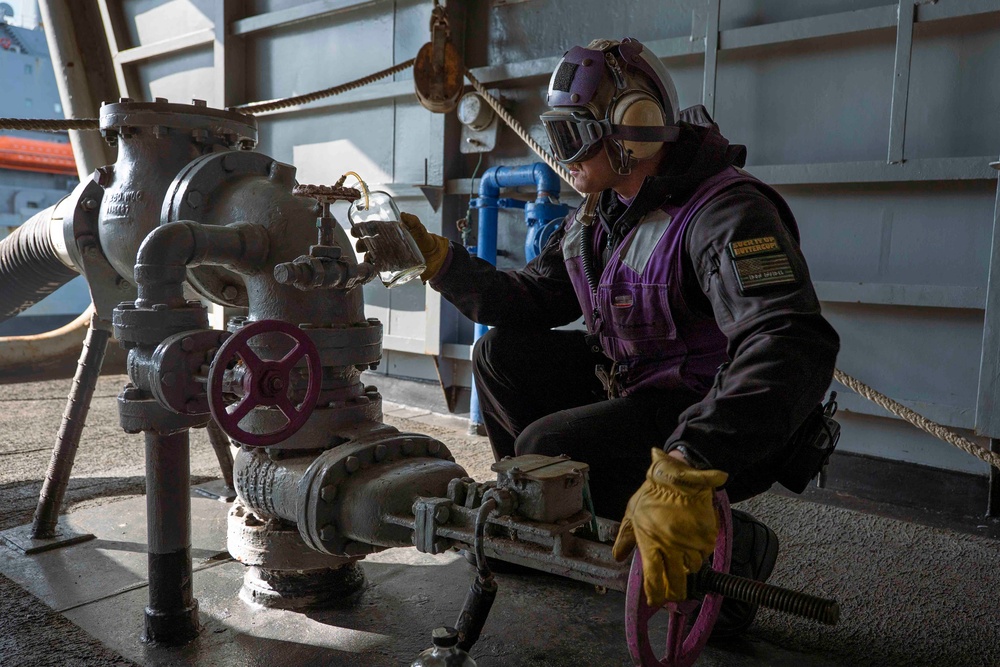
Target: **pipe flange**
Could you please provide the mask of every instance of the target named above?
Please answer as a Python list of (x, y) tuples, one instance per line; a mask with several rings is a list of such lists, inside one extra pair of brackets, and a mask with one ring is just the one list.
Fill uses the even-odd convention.
[(369, 366), (380, 362), (382, 353), (382, 323), (376, 319), (372, 318), (348, 327), (313, 327), (307, 324), (300, 324), (301, 329), (305, 330), (316, 345), (320, 355), (322, 366), (328, 367)]
[(137, 308), (134, 301), (121, 302), (113, 311), (114, 337), (127, 349), (138, 346), (155, 346), (165, 339), (177, 333), (208, 328), (207, 309), (199, 300), (189, 300), (186, 307), (170, 308), (165, 304), (155, 304), (150, 308)]
[[(350, 326), (317, 327), (309, 323), (299, 323), (299, 328), (306, 332), (315, 344), (319, 352), (321, 363), (324, 367), (371, 367), (381, 362), (383, 326), (377, 318), (369, 318), (364, 322), (360, 322)], [(247, 316), (233, 316), (227, 323), (227, 330), (233, 334), (252, 323)], [(266, 342), (253, 345), (255, 349), (266, 353), (268, 347)]]
[(341, 556), (357, 556), (379, 551), (382, 547), (351, 541), (337, 528), (336, 521), (342, 500), (338, 492), (340, 483), (359, 471), (407, 458), (436, 458), (454, 461), (454, 457), (443, 443), (426, 435), (406, 433), (392, 433), (373, 440), (343, 444), (320, 455), (310, 466), (300, 483), (300, 496), (307, 498), (298, 507), (297, 525), (302, 538), (308, 546), (323, 553)]
[(255, 566), (270, 570), (307, 570), (335, 567), (358, 560), (360, 557), (337, 557), (321, 553), (309, 548), (303, 541), (297, 529), (293, 526), (277, 520), (257, 517), (252, 511), (237, 500), (230, 509), (227, 519), (227, 547), (232, 557), (247, 566)]
[(149, 129), (158, 137), (173, 133), (187, 133), (195, 143), (219, 143), (231, 147), (252, 148), (257, 142), (257, 122), (255, 117), (240, 112), (209, 108), (204, 101), (196, 100), (190, 105), (163, 101), (149, 102), (135, 102), (124, 98), (117, 103), (105, 104), (100, 108), (100, 129), (105, 137), (114, 142), (119, 135), (128, 136), (135, 133), (137, 128)]
[(209, 419), (209, 415), (183, 415), (170, 411), (150, 395), (143, 392), (130, 382), (118, 396), (119, 415), (121, 428), (127, 433), (134, 434), (145, 431), (163, 435), (171, 435), (192, 428), (205, 426)]
[[(207, 224), (217, 224), (210, 212), (213, 204), (212, 197), (229, 182), (242, 177), (274, 178), (276, 172), (281, 172), (276, 161), (264, 154), (242, 151), (228, 151), (207, 154), (193, 160), (180, 171), (168, 189), (164, 199), (161, 215), (161, 226), (176, 221), (186, 220)], [(187, 268), (187, 280), (198, 293), (212, 301), (231, 307), (244, 308), (249, 304), (248, 294), (242, 276), (221, 266), (201, 266)]]
[(204, 415), (210, 410), (205, 378), (209, 367), (220, 347), (230, 336), (228, 332), (213, 330), (185, 331), (166, 338), (157, 348), (152, 357), (153, 372), (150, 384), (153, 396), (162, 404), (179, 414)]

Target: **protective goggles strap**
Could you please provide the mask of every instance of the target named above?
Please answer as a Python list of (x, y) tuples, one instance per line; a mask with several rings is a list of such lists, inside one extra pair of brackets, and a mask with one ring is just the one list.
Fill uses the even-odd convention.
[(610, 133), (605, 135), (606, 138), (628, 141), (647, 142), (673, 142), (678, 139), (680, 130), (678, 126), (638, 126), (610, 125)]

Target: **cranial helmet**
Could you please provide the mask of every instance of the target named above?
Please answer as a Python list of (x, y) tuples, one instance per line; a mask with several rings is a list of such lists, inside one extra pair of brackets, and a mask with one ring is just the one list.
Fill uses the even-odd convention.
[(548, 87), (547, 102), (552, 110), (542, 114), (541, 119), (557, 159), (564, 164), (584, 161), (594, 156), (603, 143), (612, 165), (620, 174), (628, 174), (636, 162), (653, 157), (665, 143), (676, 141), (679, 133), (676, 123), (678, 115), (677, 95), (672, 79), (660, 60), (637, 40), (626, 38), (620, 42), (609, 40), (596, 40), (585, 47), (574, 47), (566, 53), (553, 73)]

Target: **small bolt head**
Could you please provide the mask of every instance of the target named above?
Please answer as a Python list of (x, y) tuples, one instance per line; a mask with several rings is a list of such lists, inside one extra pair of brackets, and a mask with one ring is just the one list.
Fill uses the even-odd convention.
[(195, 98), (196, 99), (192, 99), (192, 105), (196, 106), (197, 107), (206, 107), (208, 103), (204, 100)]
[(435, 523), (443, 523), (447, 522), (450, 517), (450, 508), (446, 505), (441, 504), (436, 507), (434, 513), (434, 519)]
[(348, 473), (352, 473), (356, 471), (360, 468), (360, 461), (357, 457), (352, 455), (347, 457), (345, 461), (345, 467)]
[(373, 362), (368, 365), (368, 369), (371, 370), (377, 370), (380, 364), (380, 362)]
[(91, 244), (83, 247), (83, 254), (88, 258), (92, 259), (97, 257), (99, 251), (95, 245)]
[(320, 538), (325, 541), (333, 540), (337, 535), (336, 527), (332, 524), (328, 524), (320, 529)]
[(401, 451), (402, 451), (404, 455), (411, 455), (414, 450), (414, 446), (413, 441), (407, 440), (402, 443), (401, 447)]
[(134, 310), (136, 307), (134, 301), (125, 301), (118, 304), (117, 309), (122, 311), (127, 310)]
[(120, 97), (118, 101), (118, 103), (129, 103), (133, 102), (133, 99), (128, 97)]
[(232, 285), (226, 285), (222, 290), (222, 296), (226, 299), (231, 301), (237, 298), (239, 294), (239, 290), (236, 286)]
[(337, 487), (332, 484), (327, 484), (321, 488), (320, 494), (323, 501), (330, 503), (336, 498)]
[[(128, 281), (120, 277), (116, 277), (116, 285), (118, 289), (122, 291), (126, 291), (130, 289), (132, 285)], [(134, 303), (132, 303), (132, 308), (135, 308)]]
[(193, 208), (197, 208), (201, 206), (203, 199), (202, 194), (195, 190), (193, 190), (187, 193), (186, 200), (187, 204)]
[(92, 211), (96, 209), (98, 204), (97, 200), (93, 198), (84, 198), (81, 203), (81, 207), (86, 211)]
[(436, 441), (432, 441), (428, 443), (428, 452), (433, 455), (436, 455), (440, 451), (441, 447), (441, 443)]
[(192, 351), (194, 348), (194, 340), (189, 335), (181, 340), (180, 346), (183, 351), (188, 352)]
[(387, 447), (383, 443), (376, 446), (374, 453), (374, 457), (375, 461), (379, 462), (383, 461), (386, 457), (388, 453)]
[(168, 305), (164, 303), (155, 303), (157, 304), (153, 304), (152, 309), (155, 311), (164, 311), (168, 309)]

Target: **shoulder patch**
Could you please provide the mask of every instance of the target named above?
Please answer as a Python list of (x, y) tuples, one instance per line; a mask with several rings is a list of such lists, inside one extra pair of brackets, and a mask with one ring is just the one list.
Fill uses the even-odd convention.
[(798, 283), (798, 279), (787, 255), (775, 236), (767, 236), (728, 243), (727, 250), (743, 296), (757, 289), (777, 285)]

